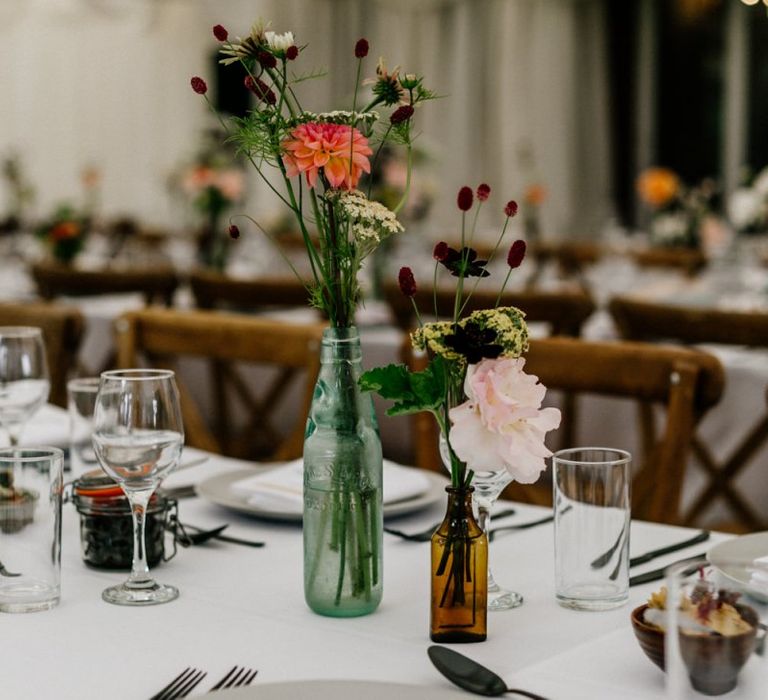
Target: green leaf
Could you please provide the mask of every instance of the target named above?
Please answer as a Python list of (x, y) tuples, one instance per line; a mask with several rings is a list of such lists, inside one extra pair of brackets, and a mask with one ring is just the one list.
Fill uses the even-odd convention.
[(394, 405), (386, 412), (388, 416), (406, 415), (424, 411), (435, 411), (443, 405), (446, 399), (445, 360), (437, 355), (422, 372), (411, 372), (403, 365), (390, 365), (368, 371), (360, 377), (360, 386), (365, 391), (375, 391), (383, 398), (395, 401)]

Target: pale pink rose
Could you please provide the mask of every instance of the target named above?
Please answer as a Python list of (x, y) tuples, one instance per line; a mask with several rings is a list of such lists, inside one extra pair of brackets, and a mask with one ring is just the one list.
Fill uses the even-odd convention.
[(244, 185), (242, 173), (238, 170), (234, 169), (229, 169), (218, 172), (216, 175), (215, 184), (221, 192), (224, 197), (233, 202), (238, 201), (242, 195)]
[(546, 467), (545, 459), (552, 454), (544, 445), (545, 433), (559, 426), (561, 417), (558, 408), (540, 408), (547, 389), (535, 377), (523, 372), (524, 358), (483, 359), (479, 364), (468, 366), (464, 389), (468, 401), (450, 410), (451, 427), (449, 437), (451, 446), (458, 457), (472, 469), (480, 471), (504, 466), (517, 482), (532, 484)]

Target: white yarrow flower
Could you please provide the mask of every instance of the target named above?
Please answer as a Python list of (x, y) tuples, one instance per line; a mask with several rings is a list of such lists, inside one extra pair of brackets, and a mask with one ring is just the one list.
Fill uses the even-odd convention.
[(761, 215), (762, 203), (762, 197), (756, 188), (749, 188), (743, 187), (734, 191), (729, 199), (728, 206), (728, 211), (729, 217), (732, 223), (737, 230), (742, 230), (757, 223)]
[(403, 228), (393, 212), (379, 202), (371, 201), (359, 190), (351, 190), (340, 194), (339, 202), (349, 222), (353, 236), (359, 243), (377, 244), (383, 239), (395, 233), (403, 232)]
[(267, 31), (264, 35), (267, 44), (273, 51), (284, 52), (289, 48), (295, 44), (293, 33), (289, 31), (282, 34), (278, 34), (272, 31)]

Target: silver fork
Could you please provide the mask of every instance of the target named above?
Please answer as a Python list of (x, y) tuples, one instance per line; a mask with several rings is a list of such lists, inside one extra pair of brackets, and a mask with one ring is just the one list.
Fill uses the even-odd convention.
[(200, 683), (207, 674), (206, 672), (188, 667), (168, 684), (156, 694), (151, 697), (150, 700), (174, 700), (185, 697)]
[(213, 692), (221, 689), (228, 688), (246, 686), (250, 685), (256, 676), (258, 672), (257, 670), (252, 670), (242, 667), (235, 666), (217, 683), (211, 688), (209, 692)]

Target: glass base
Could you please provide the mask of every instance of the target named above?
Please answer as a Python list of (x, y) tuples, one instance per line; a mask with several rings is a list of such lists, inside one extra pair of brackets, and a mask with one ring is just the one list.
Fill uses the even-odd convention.
[(111, 604), (131, 606), (156, 605), (174, 601), (179, 595), (179, 590), (173, 586), (160, 584), (153, 580), (141, 585), (132, 584), (128, 582), (105, 589), (102, 593), (103, 600)]
[(488, 601), (487, 605), (489, 611), (500, 611), (513, 609), (519, 607), (523, 604), (524, 600), (522, 595), (516, 592), (507, 590), (496, 586), (492, 592), (489, 587), (488, 596)]
[(622, 606), (628, 602), (628, 593), (614, 594), (612, 595), (587, 595), (577, 596), (565, 594), (557, 594), (556, 597), (558, 603), (563, 607), (576, 610), (593, 611), (604, 611), (614, 609)]
[(17, 581), (5, 582), (0, 589), (0, 612), (17, 613), (32, 612), (48, 610), (58, 605), (60, 598), (60, 588), (41, 580), (25, 578)]

